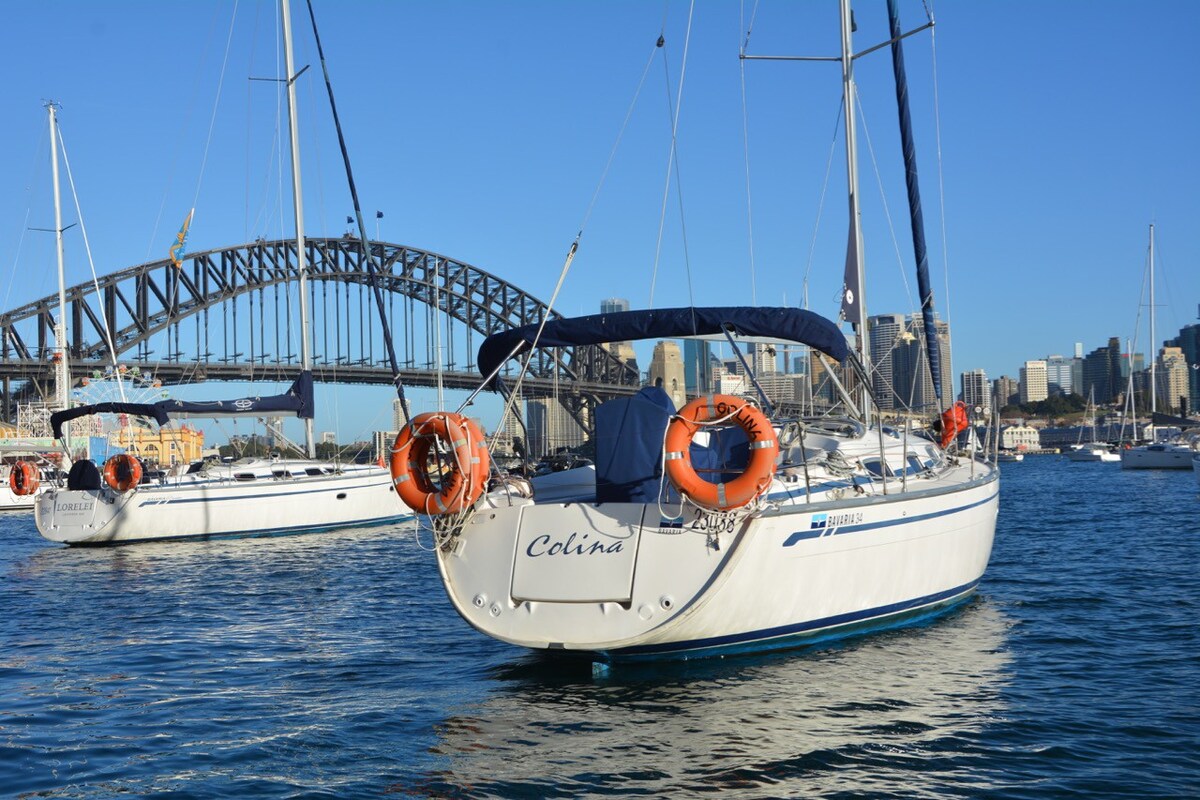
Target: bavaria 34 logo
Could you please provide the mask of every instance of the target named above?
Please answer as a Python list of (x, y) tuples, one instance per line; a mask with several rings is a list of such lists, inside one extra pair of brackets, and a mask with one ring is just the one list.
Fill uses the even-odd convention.
[(795, 531), (783, 542), (783, 547), (789, 547), (802, 540), (813, 539), (838, 534), (840, 526), (857, 525), (863, 521), (863, 512), (844, 512), (831, 515), (825, 513), (813, 515), (808, 530)]

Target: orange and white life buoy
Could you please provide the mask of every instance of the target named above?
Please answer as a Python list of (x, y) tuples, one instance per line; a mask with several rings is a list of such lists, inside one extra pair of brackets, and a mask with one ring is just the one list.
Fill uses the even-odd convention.
[[(711, 395), (691, 401), (670, 421), (665, 440), (665, 468), (673, 486), (696, 505), (712, 510), (724, 511), (746, 505), (766, 490), (774, 476), (779, 447), (775, 430), (763, 413), (746, 400), (726, 395)], [(725, 420), (741, 427), (749, 440), (750, 458), (745, 471), (729, 483), (713, 483), (702, 478), (693, 467), (689, 447), (694, 436), (706, 424)]]
[(26, 496), (34, 494), (40, 486), (40, 478), (39, 471), (34, 464), (27, 461), (19, 461), (12, 466), (9, 477), (9, 484), (14, 495), (21, 496)]
[(142, 469), (140, 461), (135, 457), (127, 453), (122, 453), (110, 457), (105, 463), (103, 474), (106, 483), (109, 487), (118, 492), (125, 492), (135, 487), (140, 483), (142, 476)]
[[(416, 416), (398, 435), (391, 453), (390, 470), (395, 487), (402, 500), (411, 508), (419, 513), (431, 515), (455, 514), (469, 508), (479, 499), (486, 487), (490, 464), (485, 438), (478, 424), (465, 416), (451, 412), (428, 412)], [(440, 482), (435, 483), (430, 474), (429, 459), (434, 446), (439, 441), (450, 451)]]

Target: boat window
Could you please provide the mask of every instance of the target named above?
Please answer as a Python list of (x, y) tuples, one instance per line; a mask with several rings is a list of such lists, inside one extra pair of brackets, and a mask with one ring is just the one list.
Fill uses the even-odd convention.
[(234, 473), (234, 481), (247, 482), (254, 481), (257, 477), (252, 473)]
[(290, 472), (285, 469), (277, 469), (272, 471), (272, 476), (277, 479), (282, 479), (291, 477)]
[(317, 467), (309, 467), (305, 469), (305, 474), (309, 476), (319, 476), (323, 474), (322, 470)]
[(868, 459), (863, 461), (863, 465), (872, 475), (879, 476), (885, 476), (889, 477), (894, 476), (894, 472), (887, 465), (882, 463), (877, 457), (876, 459)]

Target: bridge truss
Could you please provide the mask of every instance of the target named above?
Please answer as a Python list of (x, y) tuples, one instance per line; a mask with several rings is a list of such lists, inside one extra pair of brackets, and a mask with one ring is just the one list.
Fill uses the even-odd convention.
[[(201, 381), (287, 380), (299, 373), (299, 299), (295, 241), (263, 241), (187, 255), (178, 269), (167, 259), (134, 266), (67, 289), (68, 361), (73, 384), (118, 362), (136, 364), (168, 386)], [(550, 311), (544, 303), (495, 275), (435, 253), (387, 242), (371, 242), (404, 385), (434, 386), (440, 376), (446, 388), (473, 389), (480, 383), (474, 355), (486, 335), (538, 321)], [(307, 239), (306, 246), (314, 378), (323, 382), (351, 384), (393, 384), (393, 378), (360, 240), (351, 237)], [(526, 398), (556, 397), (584, 430), (590, 430), (594, 406), (607, 398), (637, 391), (639, 371), (602, 347), (540, 348), (531, 358), (521, 394)], [(0, 414), (12, 421), (19, 404), (53, 395), (54, 328), (59, 306), (56, 294), (0, 315)]]

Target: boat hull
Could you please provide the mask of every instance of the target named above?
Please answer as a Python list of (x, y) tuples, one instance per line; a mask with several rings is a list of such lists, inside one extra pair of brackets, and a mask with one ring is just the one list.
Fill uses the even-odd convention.
[(439, 551), (439, 565), (450, 600), (468, 623), (490, 636), (529, 648), (588, 652), (604, 659), (682, 658), (728, 652), (777, 648), (901, 623), (960, 602), (974, 591), (990, 558), (998, 505), (998, 476), (994, 472), (955, 487), (785, 506), (739, 522), (702, 517), (693, 511), (680, 523), (662, 518), (656, 504), (548, 504), (483, 510), (463, 528), (453, 548)]
[(6, 484), (0, 487), (0, 512), (7, 511), (31, 511), (34, 507), (38, 494), (45, 490), (40, 488), (37, 493), (30, 495), (16, 495)]
[(1121, 450), (1121, 464), (1123, 469), (1175, 469), (1184, 470), (1192, 468), (1192, 461), (1196, 451), (1186, 447), (1168, 446), (1157, 445), (1150, 448), (1138, 447)]
[(89, 546), (165, 540), (284, 535), (358, 526), (382, 525), (410, 517), (394, 492), (387, 469), (373, 469), (368, 472), (249, 483), (214, 481), (138, 487), (130, 492), (116, 493), (107, 488), (91, 490), (50, 490), (39, 496), (34, 512), (38, 530), (49, 541)]

